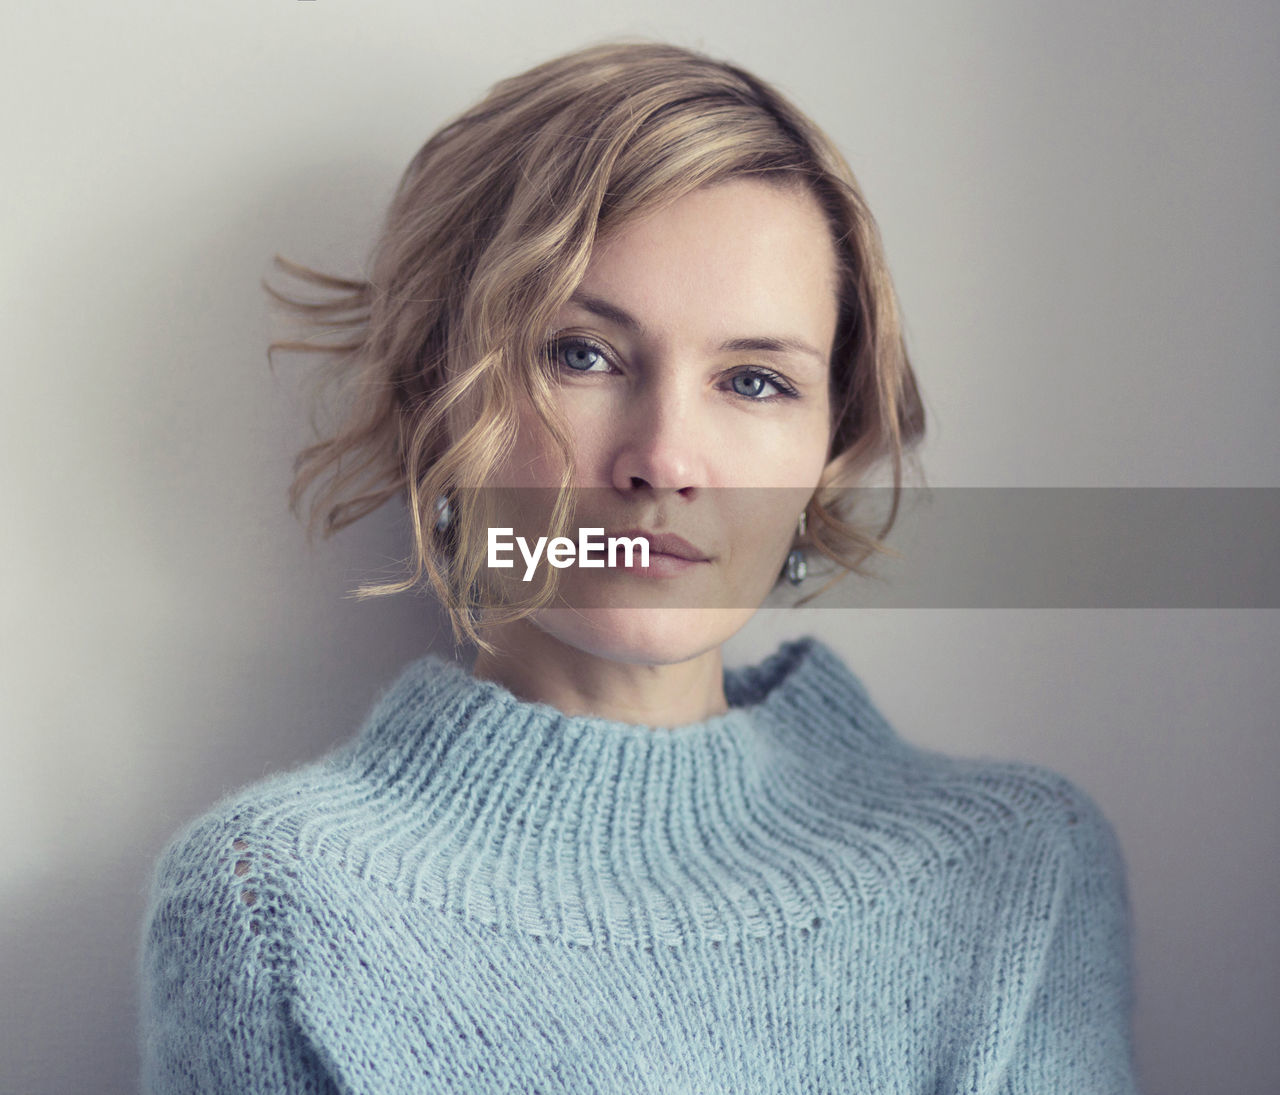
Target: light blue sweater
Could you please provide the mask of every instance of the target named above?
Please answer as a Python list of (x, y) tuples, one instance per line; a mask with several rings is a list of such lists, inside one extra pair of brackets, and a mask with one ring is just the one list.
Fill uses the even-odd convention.
[(144, 1090), (156, 1093), (339, 1092), (364, 1095), (431, 1092), (780, 1093), (1010, 1093), (1084, 1095), (1131, 1092), (1129, 929), (1124, 870), (1112, 831), (1091, 801), (1063, 778), (1032, 766), (953, 759), (911, 747), (896, 736), (842, 660), (816, 639), (790, 641), (758, 666), (725, 672), (729, 713), (669, 731), (564, 714), (431, 656), (417, 661), (384, 693), (355, 739), (311, 765), (238, 791), (177, 835), (157, 863), (142, 944)]

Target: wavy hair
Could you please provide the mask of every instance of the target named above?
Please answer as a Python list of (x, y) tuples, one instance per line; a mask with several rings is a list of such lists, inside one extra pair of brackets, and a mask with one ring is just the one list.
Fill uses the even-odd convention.
[[(489, 649), (477, 625), (521, 618), (554, 599), (557, 572), (551, 567), (526, 599), (497, 604), (481, 578), (487, 529), (480, 491), (514, 445), (522, 395), (541, 419), (562, 458), (562, 480), (550, 518), (551, 535), (564, 535), (571, 519), (572, 449), (544, 362), (546, 332), (585, 274), (595, 244), (623, 224), (709, 184), (743, 176), (809, 188), (827, 217), (839, 262), (839, 312), (831, 366), (832, 440), (825, 469), (808, 507), (805, 543), (836, 564), (836, 575), (802, 604), (850, 573), (866, 574), (865, 559), (874, 552), (896, 554), (882, 544), (897, 515), (905, 455), (924, 435), (924, 410), (903, 340), (897, 302), (876, 226), (850, 168), (829, 138), (777, 90), (739, 67), (666, 43), (606, 43), (574, 51), (496, 84), (483, 100), (438, 130), (414, 156), (400, 180), (362, 280), (329, 276), (275, 255), (276, 266), (324, 295), (311, 301), (262, 284), (279, 305), (303, 326), (302, 338), (274, 340), (267, 349), (323, 355), (315, 398), (335, 399), (339, 412), (331, 429), (297, 456), (288, 500), (295, 516), (314, 485), (306, 531), (330, 535), (400, 495), (412, 520), (413, 552), (403, 579), (359, 586), (356, 596), (390, 595), (427, 584), (448, 612), (456, 638)], [(849, 492), (885, 461), (893, 468), (892, 504), (878, 529), (855, 522)], [(437, 530), (437, 499), (449, 499), (453, 520)]]

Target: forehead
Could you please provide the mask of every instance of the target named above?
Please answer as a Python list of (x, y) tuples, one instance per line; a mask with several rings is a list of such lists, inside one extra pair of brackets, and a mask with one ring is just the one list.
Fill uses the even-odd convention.
[(615, 303), (657, 331), (723, 330), (727, 337), (743, 333), (739, 328), (786, 327), (828, 348), (834, 335), (838, 304), (837, 258), (828, 222), (815, 196), (805, 187), (776, 185), (756, 179), (735, 179), (694, 190), (656, 211), (634, 218), (609, 233), (595, 248), (581, 290)]

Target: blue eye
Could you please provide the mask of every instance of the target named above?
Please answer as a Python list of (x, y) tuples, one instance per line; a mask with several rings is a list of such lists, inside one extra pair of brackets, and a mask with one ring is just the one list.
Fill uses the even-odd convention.
[[(735, 374), (730, 383), (735, 394), (741, 395), (749, 401), (768, 402), (779, 397), (794, 398), (797, 394), (796, 390), (788, 384), (777, 374), (759, 369), (750, 369)], [(775, 395), (761, 395), (766, 388), (774, 389)], [(747, 382), (739, 387), (739, 381)]]
[[(593, 342), (580, 338), (570, 337), (550, 341), (546, 347), (546, 359), (557, 369), (568, 370), (579, 374), (615, 372), (606, 350)], [(729, 379), (730, 390), (747, 402), (767, 403), (782, 398), (798, 398), (798, 391), (780, 375), (769, 370), (756, 367), (740, 370)]]
[(548, 347), (548, 355), (555, 364), (563, 366), (575, 372), (586, 372), (597, 371), (600, 366), (608, 367), (608, 362), (603, 350), (591, 343), (576, 339), (566, 339), (552, 342)]

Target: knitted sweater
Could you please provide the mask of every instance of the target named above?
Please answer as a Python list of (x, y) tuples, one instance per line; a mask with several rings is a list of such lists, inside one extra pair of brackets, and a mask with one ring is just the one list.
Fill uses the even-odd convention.
[(432, 656), (415, 661), (379, 699), (357, 737), (317, 761), (235, 793), (175, 836), (157, 863), (142, 942), (144, 1090), (155, 1093), (338, 1092), (363, 1095), (436, 1092), (773, 1093), (1017, 1093), (1086, 1095), (1131, 1092), (1129, 927), (1124, 871), (1112, 830), (1090, 800), (1062, 777), (1029, 765), (953, 759), (905, 744), (872, 704), (862, 683), (827, 646), (811, 638), (785, 643), (760, 665), (724, 672), (728, 713), (669, 730), (563, 714)]

